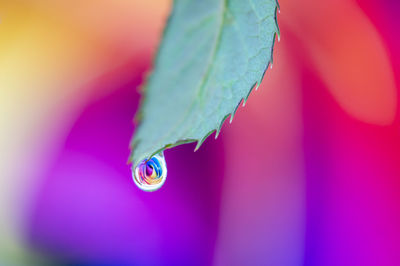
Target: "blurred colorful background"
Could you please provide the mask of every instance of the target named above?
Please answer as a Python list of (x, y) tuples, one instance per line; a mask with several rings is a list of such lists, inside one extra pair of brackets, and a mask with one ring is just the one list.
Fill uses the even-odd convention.
[(212, 135), (198, 152), (193, 152), (194, 144), (183, 145), (165, 152), (168, 168), (168, 177), (163, 189), (153, 193), (143, 192), (134, 185), (127, 162), (129, 142), (135, 127), (132, 121), (140, 96), (137, 89), (149, 71), (172, 1), (162, 0), (143, 1), (137, 0), (0, 0), (0, 265), (363, 265), (400, 265), (400, 128), (399, 119), (400, 45), (400, 2), (396, 0), (336, 0), (314, 1), (280, 0), (281, 11), (278, 17), (282, 39), (275, 45), (273, 70), (268, 70), (260, 89), (252, 93), (246, 106), (239, 109), (232, 124), (225, 123), (217, 141)]

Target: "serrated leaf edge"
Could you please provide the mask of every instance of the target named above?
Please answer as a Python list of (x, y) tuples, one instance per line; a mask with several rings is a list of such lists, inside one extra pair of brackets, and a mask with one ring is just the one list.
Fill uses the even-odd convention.
[[(274, 17), (275, 26), (276, 30), (273, 37), (271, 48), (271, 57), (262, 75), (259, 80), (250, 88), (248, 93), (245, 97), (241, 98), (236, 106), (232, 112), (226, 114), (221, 121), (219, 127), (210, 131), (201, 139), (185, 139), (177, 141), (177, 142), (165, 145), (161, 148), (152, 153), (148, 158), (149, 159), (155, 155), (165, 150), (184, 144), (192, 143), (197, 142), (196, 146), (194, 150), (196, 152), (202, 145), (207, 138), (215, 132), (215, 140), (218, 137), (224, 122), (230, 115), (230, 123), (232, 123), (235, 114), (242, 101), (244, 107), (253, 89), (257, 90), (264, 77), (266, 72), (271, 65), (272, 69), (273, 61), (273, 54), (275, 43), (276, 38), (280, 39), (280, 30), (277, 19), (277, 14), (279, 10), (280, 13), (280, 6), (278, 0), (276, 0), (276, 5)], [(138, 126), (142, 118), (141, 111), (146, 97), (144, 96), (146, 92), (147, 86), (140, 86), (140, 90), (143, 98), (140, 103), (138, 109), (139, 110), (134, 119), (137, 126)], [(140, 140), (136, 140), (132, 139), (130, 146), (132, 152)], [(128, 160), (128, 164), (133, 163), (132, 159), (133, 153), (131, 152), (130, 156)], [(162, 36), (164, 36), (169, 27), (165, 27), (163, 31)], [(169, 26), (169, 21), (173, 13), (172, 11), (166, 22)], [(151, 70), (145, 74), (147, 78), (150, 76)], [(157, 54), (153, 65), (155, 65), (158, 57), (158, 54)], [(139, 162), (135, 162), (135, 168), (138, 163)], [(159, 48), (157, 51), (160, 52)]]

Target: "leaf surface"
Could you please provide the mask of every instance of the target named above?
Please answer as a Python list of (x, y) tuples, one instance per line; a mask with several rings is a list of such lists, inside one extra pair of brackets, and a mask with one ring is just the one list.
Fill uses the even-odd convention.
[(144, 97), (138, 115), (140, 122), (131, 143), (131, 153), (130, 160), (135, 166), (141, 161), (165, 149), (189, 142), (198, 142), (196, 150), (213, 131), (219, 131), (226, 118), (231, 114), (231, 119), (242, 100), (246, 100), (252, 89), (260, 84), (265, 72), (271, 62), (275, 36), (279, 31), (276, 20), (276, 14), (278, 7), (276, 0), (175, 0), (154, 64), (154, 68), (144, 87)]

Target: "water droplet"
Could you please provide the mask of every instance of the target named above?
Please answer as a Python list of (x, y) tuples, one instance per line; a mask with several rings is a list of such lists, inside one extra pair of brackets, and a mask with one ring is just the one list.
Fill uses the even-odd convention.
[(134, 172), (132, 168), (132, 174), (135, 184), (141, 189), (145, 191), (153, 191), (157, 190), (162, 187), (166, 179), (167, 173), (167, 169), (165, 159), (163, 153), (159, 153), (148, 160), (144, 160), (138, 164), (134, 170)]

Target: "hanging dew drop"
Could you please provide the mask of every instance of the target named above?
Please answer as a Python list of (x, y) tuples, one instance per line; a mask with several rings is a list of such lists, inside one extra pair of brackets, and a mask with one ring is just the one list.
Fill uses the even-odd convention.
[(165, 159), (163, 153), (160, 153), (147, 160), (144, 160), (138, 164), (136, 168), (132, 170), (132, 176), (135, 183), (139, 188), (145, 191), (153, 191), (157, 190), (162, 187), (166, 179), (167, 173), (167, 169)]

